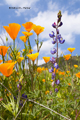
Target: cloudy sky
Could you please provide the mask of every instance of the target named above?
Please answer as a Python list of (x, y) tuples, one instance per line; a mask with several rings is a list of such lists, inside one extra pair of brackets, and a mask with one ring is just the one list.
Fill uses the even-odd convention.
[[(40, 51), (39, 58), (39, 64), (43, 64), (44, 62), (45, 61), (41, 58), (44, 56), (50, 57), (55, 56), (50, 53), (51, 52), (49, 51), (56, 47), (56, 43), (54, 46), (52, 43), (52, 38), (49, 37), (49, 32), (50, 34), (52, 30), (53, 31), (55, 32), (55, 30), (52, 26), (53, 23), (57, 21), (57, 14), (60, 9), (62, 13), (62, 18), (63, 26), (60, 27), (59, 30), (60, 33), (63, 38), (64, 40), (65, 38), (65, 43), (63, 44), (59, 44), (59, 55), (60, 55), (62, 51), (65, 55), (71, 53), (66, 49), (70, 47), (74, 48), (74, 47), (76, 48), (74, 52), (72, 54), (74, 57), (76, 54), (80, 55), (80, 0), (4, 0), (2, 1), (0, 0), (0, 44), (3, 44), (1, 37), (6, 43), (6, 36), (8, 37), (8, 41), (11, 45), (13, 42), (13, 41), (6, 32), (3, 27), (4, 26), (8, 26), (9, 23), (17, 23), (21, 25), (21, 28), (19, 33), (16, 39), (16, 45), (21, 48), (20, 49), (21, 51), (24, 47), (24, 46), (23, 42), (18, 38), (23, 35), (21, 31), (24, 31), (24, 26), (23, 28), (22, 24), (30, 21), (37, 25), (39, 25), (45, 28), (43, 32), (39, 35), (39, 41), (44, 41), (42, 47)], [(35, 31), (30, 31), (33, 32), (33, 36), (30, 37), (30, 41), (33, 51), (34, 49), (33, 53), (35, 53), (37, 52), (37, 48), (35, 43), (36, 35), (34, 32)], [(19, 9), (9, 9), (9, 7), (16, 7)], [(27, 9), (24, 9), (25, 8)]]

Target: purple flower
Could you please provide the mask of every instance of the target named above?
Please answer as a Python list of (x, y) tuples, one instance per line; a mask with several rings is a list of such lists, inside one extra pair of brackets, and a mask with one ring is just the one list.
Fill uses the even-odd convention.
[(54, 63), (53, 64), (57, 61), (56, 60), (53, 56), (51, 59), (50, 57), (50, 62)]
[(20, 106), (23, 106), (23, 101), (21, 99), (19, 102)]
[(57, 29), (57, 34), (59, 34), (59, 29)]
[(51, 49), (51, 54), (54, 54), (58, 51), (54, 48), (53, 47), (53, 52)]
[(50, 70), (49, 68), (49, 72), (52, 73), (54, 69), (53, 70), (52, 66)]
[(22, 94), (23, 99), (24, 98), (27, 98), (27, 95), (24, 94), (26, 93)]
[(53, 30), (50, 35), (49, 33), (49, 35), (51, 38), (55, 37)]
[(59, 89), (55, 88), (55, 92), (58, 92), (58, 90)]
[(54, 63), (54, 66), (57, 70), (59, 67), (57, 63)]
[(59, 27), (63, 25), (63, 23), (61, 21), (60, 24), (57, 26)]
[(55, 77), (55, 73), (53, 71), (52, 75), (52, 79), (56, 78)]
[(60, 84), (60, 80), (56, 80), (55, 84), (56, 83), (58, 86)]
[(14, 99), (17, 100), (15, 96), (14, 95)]
[(17, 87), (20, 91), (22, 87), (22, 85), (20, 83), (17, 85)]
[(60, 39), (61, 35), (59, 34), (58, 33), (57, 38)]
[(56, 24), (55, 21), (52, 25), (52, 27), (56, 28)]
[(55, 82), (53, 80), (52, 85), (53, 88), (55, 83)]
[(57, 42), (56, 38), (53, 38), (52, 44), (55, 44)]
[(59, 38), (59, 43), (62, 44), (66, 41), (65, 40), (64, 41), (62, 37)]

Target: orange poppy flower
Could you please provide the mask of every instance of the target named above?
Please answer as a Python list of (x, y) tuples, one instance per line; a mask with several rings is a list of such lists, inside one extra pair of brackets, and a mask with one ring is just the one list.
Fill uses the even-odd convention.
[(79, 79), (80, 77), (80, 73), (79, 71), (76, 75)]
[(71, 56), (71, 54), (66, 55), (62, 56), (66, 59), (64, 60), (69, 60)]
[(45, 79), (42, 79), (43, 82), (45, 82)]
[(4, 61), (7, 63), (12, 63), (12, 60), (7, 60), (9, 61)]
[(51, 57), (43, 57), (43, 58), (46, 63), (49, 62), (50, 58)]
[(17, 61), (20, 62), (25, 58), (23, 57), (18, 57)]
[(71, 52), (71, 53), (76, 49), (74, 48), (68, 48), (67, 50)]
[(79, 67), (77, 66), (79, 65), (74, 65), (75, 68)]
[(0, 54), (4, 56), (6, 55), (4, 54), (6, 54), (9, 47), (4, 46), (0, 46)]
[(29, 53), (32, 53), (33, 52), (32, 48), (30, 51), (29, 49)]
[(37, 70), (38, 73), (41, 73), (42, 69), (41, 67), (38, 67)]
[(19, 37), (22, 41), (26, 43), (26, 42), (28, 38), (29, 37), (24, 36), (20, 36), (22, 37)]
[(0, 64), (2, 61), (4, 60), (0, 60)]
[(71, 83), (68, 83), (69, 86), (71, 86)]
[(39, 53), (34, 53), (36, 54), (31, 54), (27, 55), (32, 61), (36, 61), (34, 60), (38, 57)]
[(30, 32), (32, 30), (33, 24), (32, 22), (27, 22), (24, 24), (21, 25), (25, 28), (26, 31)]
[(38, 35), (42, 32), (44, 31), (44, 27), (38, 26), (37, 27), (34, 23), (33, 28), (34, 32)]
[(18, 33), (20, 30), (21, 25), (20, 25), (16, 23), (10, 23), (9, 26), (3, 26), (6, 31), (10, 36), (13, 40), (15, 40), (18, 34)]
[(0, 65), (0, 72), (7, 77), (8, 77), (12, 74), (14, 65), (17, 63), (15, 62), (11, 62), (13, 63), (4, 63)]
[(27, 37), (28, 37), (32, 35), (33, 35), (33, 33), (27, 32), (21, 32)]

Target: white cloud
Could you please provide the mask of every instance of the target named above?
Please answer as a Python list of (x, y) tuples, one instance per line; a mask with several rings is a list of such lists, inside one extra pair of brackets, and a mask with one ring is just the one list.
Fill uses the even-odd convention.
[[(40, 1), (38, 0), (5, 0), (6, 4), (10, 6), (11, 8), (11, 6), (14, 7), (20, 7), (23, 9), (16, 9), (15, 12), (17, 15), (18, 16), (20, 16), (22, 12), (23, 13), (25, 14), (25, 11), (28, 10), (23, 8), (24, 7), (28, 8), (27, 7), (33, 8), (31, 9), (35, 11), (37, 10), (35, 5), (37, 1)], [(27, 12), (26, 11), (26, 13), (27, 13)]]
[[(44, 54), (43, 53), (46, 55), (50, 55), (50, 50), (55, 46), (53, 45), (51, 40), (46, 40), (48, 41), (44, 41), (40, 50), (40, 54)], [(37, 51), (37, 47), (36, 44), (33, 48), (33, 50)]]
[[(67, 11), (63, 12), (62, 13), (62, 18), (63, 26), (62, 26), (59, 28), (60, 32), (60, 33), (62, 36), (63, 37), (64, 37), (66, 43), (70, 45), (70, 44), (74, 44), (75, 40), (75, 35), (80, 34), (79, 28), (80, 24), (80, 13), (76, 14), (73, 14), (69, 15)], [(36, 17), (30, 19), (30, 22), (31, 20), (34, 24), (44, 26), (42, 27), (46, 27), (45, 28), (44, 32), (40, 34), (40, 38), (43, 39), (49, 39), (49, 33), (52, 31), (56, 32), (55, 31), (54, 27), (53, 29), (52, 27), (52, 23), (56, 22), (57, 16), (58, 11), (52, 12), (54, 11), (48, 10), (43, 12), (40, 11)]]

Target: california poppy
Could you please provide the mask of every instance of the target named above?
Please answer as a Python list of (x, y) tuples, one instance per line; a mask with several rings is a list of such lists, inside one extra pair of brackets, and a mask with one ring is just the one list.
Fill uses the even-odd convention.
[(33, 61), (38, 57), (39, 53), (34, 53), (36, 54), (32, 54), (26, 55)]
[(66, 59), (64, 60), (69, 60), (71, 56), (71, 54), (66, 55), (62, 56)]
[(68, 48), (66, 49), (72, 53), (75, 49), (76, 48)]
[(20, 36), (22, 37), (19, 37), (22, 41), (26, 43), (26, 42), (28, 38), (29, 37), (24, 36)]
[(17, 63), (15, 62), (11, 62), (13, 63), (4, 63), (0, 65), (0, 72), (7, 77), (8, 77), (12, 74), (14, 65)]
[(0, 54), (4, 56), (6, 55), (4, 54), (6, 54), (9, 47), (4, 46), (0, 46)]
[(27, 37), (28, 37), (34, 34), (30, 32), (21, 32)]
[(42, 32), (44, 31), (44, 27), (38, 26), (40, 25), (36, 26), (34, 23), (33, 28), (34, 32), (38, 35)]
[(46, 63), (50, 61), (50, 57), (43, 57), (43, 58)]
[(32, 30), (33, 24), (32, 22), (27, 22), (21, 25), (25, 28), (26, 31), (30, 32)]
[(13, 40), (15, 40), (18, 34), (18, 33), (20, 30), (21, 25), (20, 25), (16, 23), (10, 23), (9, 26), (3, 26), (6, 31), (10, 36)]

